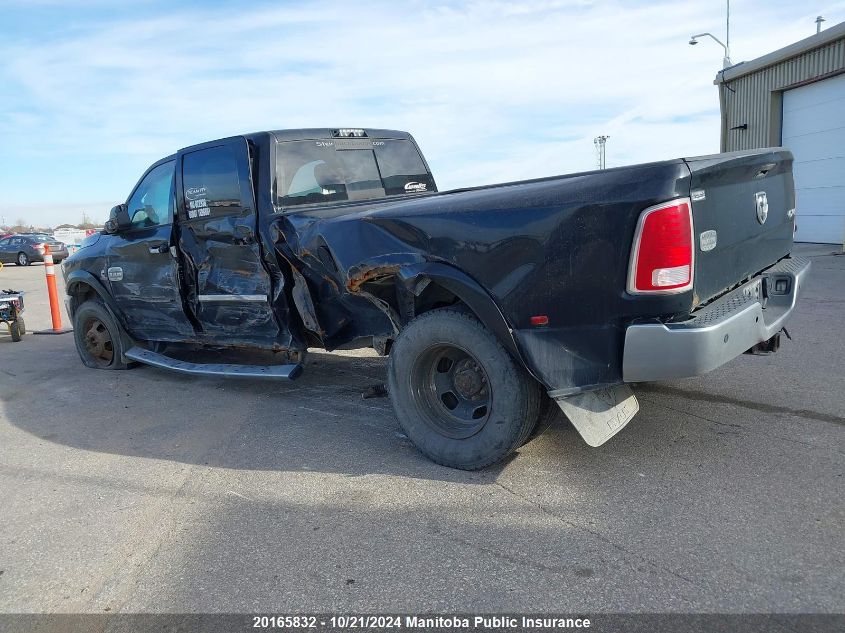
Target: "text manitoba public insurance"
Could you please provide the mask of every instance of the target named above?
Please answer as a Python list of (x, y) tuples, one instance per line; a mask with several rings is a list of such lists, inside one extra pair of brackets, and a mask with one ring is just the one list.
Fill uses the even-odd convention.
[(414, 616), (406, 615), (404, 625), (408, 628), (454, 628), (458, 629), (477, 628), (481, 629), (520, 628), (546, 628), (550, 629), (567, 628), (578, 629), (591, 627), (590, 618), (570, 618), (546, 616), (533, 617), (529, 616), (475, 616), (471, 617), (451, 616)]

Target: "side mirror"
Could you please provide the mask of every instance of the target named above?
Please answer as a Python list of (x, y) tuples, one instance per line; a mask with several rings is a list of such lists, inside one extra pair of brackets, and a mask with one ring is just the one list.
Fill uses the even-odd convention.
[(121, 230), (128, 227), (131, 223), (129, 218), (128, 209), (126, 204), (118, 204), (111, 209), (109, 217), (104, 226), (104, 232), (111, 234), (117, 233)]

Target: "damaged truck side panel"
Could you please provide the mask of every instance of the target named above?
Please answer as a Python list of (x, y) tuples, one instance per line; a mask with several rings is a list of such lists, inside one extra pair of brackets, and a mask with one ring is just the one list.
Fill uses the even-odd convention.
[[(333, 279), (316, 303), (329, 302), (368, 289), (398, 311), (396, 282), (409, 277), (430, 279), (437, 287), (469, 307), (509, 350), (521, 357), (532, 374), (551, 390), (621, 382), (621, 342), (627, 320), (651, 314), (683, 314), (692, 308), (689, 295), (630, 302), (618, 289), (627, 275), (627, 261), (619, 256), (619, 236), (633, 236), (638, 210), (688, 191), (689, 171), (681, 160), (661, 164), (451, 193), (400, 202), (366, 204), (338, 216), (333, 210), (318, 209), (284, 216), (291, 230), (281, 232), (296, 236), (295, 254), (319, 274)], [(554, 325), (540, 329), (530, 326), (531, 309), (543, 312)], [(388, 323), (364, 335), (389, 335)], [(423, 265), (437, 265), (438, 279), (431, 279)], [(597, 201), (596, 191), (620, 192)], [(349, 341), (333, 340), (336, 347)]]
[[(116, 368), (131, 359), (188, 373), (203, 373), (203, 366), (160, 354), (168, 346), (278, 352), (287, 366), (216, 365), (205, 373), (251, 377), (295, 377), (306, 349), (372, 347), (389, 358), (388, 383), (400, 423), (423, 453), (443, 464), (476, 469), (500, 459), (525, 441), (547, 410), (547, 395), (557, 400), (590, 445), (599, 445), (621, 429), (638, 408), (625, 383), (624, 367), (639, 367), (650, 376), (677, 377), (705, 362), (676, 349), (672, 368), (646, 358), (633, 359), (635, 334), (669, 342), (691, 341), (688, 354), (705, 354), (707, 367), (724, 363), (739, 352), (716, 349), (724, 327), (754, 349), (776, 349), (776, 335), (793, 304), (808, 265), (789, 258), (794, 228), (794, 195), (790, 154), (781, 148), (648, 164), (438, 193), (428, 166), (410, 134), (387, 130), (312, 129), (263, 132), (199, 144), (156, 162), (141, 178), (125, 204), (116, 206), (104, 233), (93, 237), (63, 265), (80, 356), (91, 367)], [(766, 323), (753, 330), (744, 297), (757, 302)], [(640, 276), (644, 243), (663, 264)], [(88, 336), (98, 328), (112, 334), (113, 353)], [(719, 308), (715, 323), (701, 317), (710, 305), (730, 305), (736, 313)], [(780, 295), (768, 321), (764, 310), (770, 293)]]

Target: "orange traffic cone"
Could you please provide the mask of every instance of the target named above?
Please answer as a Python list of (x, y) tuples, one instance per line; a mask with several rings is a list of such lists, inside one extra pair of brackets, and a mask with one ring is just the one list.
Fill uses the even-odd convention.
[(61, 334), (71, 332), (73, 328), (63, 328), (62, 324), (59, 300), (56, 283), (53, 258), (50, 249), (49, 244), (44, 244), (45, 251), (44, 256), (44, 265), (51, 313), (52, 325), (52, 329), (36, 331), (34, 334)]

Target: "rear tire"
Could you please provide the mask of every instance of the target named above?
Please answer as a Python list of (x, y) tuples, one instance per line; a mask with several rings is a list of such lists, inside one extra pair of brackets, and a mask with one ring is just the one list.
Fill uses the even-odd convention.
[(496, 339), (473, 315), (450, 308), (442, 308), (425, 313), (414, 320), (402, 331), (391, 349), (388, 366), (388, 391), (401, 428), (418, 449), (431, 460), (446, 466), (467, 470), (479, 470), (503, 459), (525, 442), (535, 427), (540, 412), (541, 394), (539, 386)]
[(31, 263), (30, 259), (27, 254), (23, 252), (19, 252), (16, 258), (16, 265), (21, 266), (29, 266)]
[(13, 321), (9, 326), (10, 334), (13, 342), (18, 342), (21, 340), (23, 332), (21, 330), (19, 322)]
[(74, 338), (78, 352), (83, 363), (88, 367), (98, 369), (120, 370), (129, 368), (123, 358), (125, 335), (110, 313), (103, 304), (95, 300), (88, 300), (78, 307), (74, 315)]
[(541, 403), (537, 419), (533, 427), (526, 438), (520, 446), (527, 444), (544, 433), (558, 416), (562, 414), (556, 402), (545, 394), (541, 394)]

